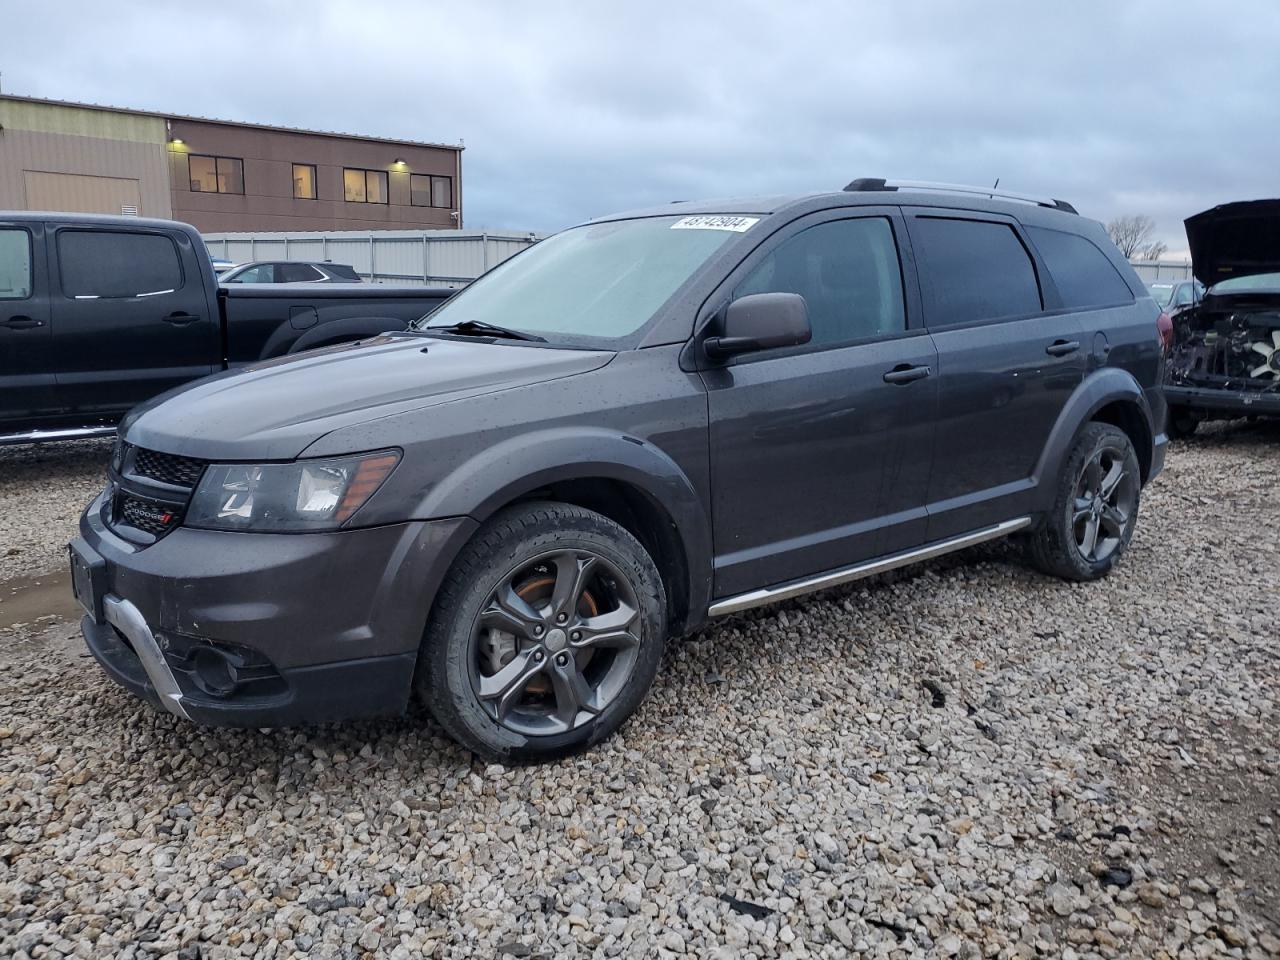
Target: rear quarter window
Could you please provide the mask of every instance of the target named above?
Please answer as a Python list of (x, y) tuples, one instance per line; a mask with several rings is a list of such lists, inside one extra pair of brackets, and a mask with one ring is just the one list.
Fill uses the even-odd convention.
[(1027, 232), (1040, 254), (1066, 307), (1074, 309), (1086, 309), (1130, 303), (1134, 298), (1128, 285), (1103, 251), (1086, 237), (1041, 227), (1027, 227)]
[(931, 292), (929, 324), (938, 327), (1035, 314), (1043, 308), (1034, 265), (1023, 243), (1010, 225), (996, 222), (934, 217), (916, 217), (911, 223), (911, 238), (925, 272), (926, 286)]
[(170, 237), (161, 234), (76, 230), (63, 230), (58, 235), (58, 253), (64, 295), (73, 298), (127, 298), (173, 291), (183, 287), (183, 276), (177, 248)]

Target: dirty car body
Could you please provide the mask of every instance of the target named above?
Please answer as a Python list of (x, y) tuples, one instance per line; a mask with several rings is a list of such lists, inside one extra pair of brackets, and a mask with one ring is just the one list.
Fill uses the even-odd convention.
[[(659, 663), (662, 643), (722, 616), (1016, 532), (1084, 531), (1087, 556), (1063, 576), (1087, 580), (1106, 573), (1132, 529), (1140, 486), (1161, 470), (1165, 445), (1156, 305), (1100, 227), (1059, 206), (897, 190), (880, 185), (815, 196), (677, 204), (590, 222), (538, 244), (489, 273), (412, 330), (257, 364), (192, 385), (135, 410), (122, 425), (106, 488), (85, 511), (71, 557), (89, 648), (109, 674), (134, 693), (199, 722), (268, 726), (404, 712), (415, 689), (453, 736), (489, 756), (550, 757), (606, 737), (638, 705)], [(1065, 474), (1091, 488), (1064, 502)], [(1106, 501), (1108, 487), (1127, 496), (1122, 517)]]

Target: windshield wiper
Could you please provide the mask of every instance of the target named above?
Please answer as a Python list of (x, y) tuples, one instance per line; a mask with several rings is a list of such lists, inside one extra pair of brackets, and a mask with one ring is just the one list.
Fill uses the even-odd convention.
[(490, 336), (530, 342), (547, 342), (545, 337), (530, 333), (477, 320), (466, 320), (454, 324), (438, 326), (428, 326), (419, 329), (425, 333), (439, 332), (455, 334), (466, 336)]

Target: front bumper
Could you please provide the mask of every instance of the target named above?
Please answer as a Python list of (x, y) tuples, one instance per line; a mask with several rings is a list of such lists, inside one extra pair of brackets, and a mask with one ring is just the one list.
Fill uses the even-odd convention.
[(1280, 416), (1280, 392), (1263, 392), (1255, 390), (1233, 390), (1220, 388), (1170, 385), (1164, 388), (1168, 405), (1196, 409), (1221, 414), (1230, 414), (1241, 417), (1252, 415)]
[[(476, 527), (468, 518), (414, 522), (330, 533), (254, 534), (178, 529), (143, 549), (115, 535), (103, 522), (100, 497), (81, 517), (80, 536), (72, 545), (73, 563), (88, 571), (74, 579), (91, 597), (81, 629), (88, 648), (109, 676), (129, 691), (177, 715), (202, 723), (237, 726), (283, 726), (403, 713), (408, 704), (417, 654), (431, 600), (454, 554)], [(208, 682), (206, 666), (226, 662), (238, 665), (237, 682)]]

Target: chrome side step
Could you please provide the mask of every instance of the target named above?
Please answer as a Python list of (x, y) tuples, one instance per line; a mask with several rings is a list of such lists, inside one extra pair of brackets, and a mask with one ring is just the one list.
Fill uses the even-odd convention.
[(999, 538), (1025, 528), (1031, 524), (1031, 517), (1022, 517), (904, 552), (850, 566), (777, 586), (755, 590), (712, 603), (707, 614), (712, 617), (721, 616), (832, 587), (933, 558), (990, 540)]
[(99, 425), (94, 426), (44, 430), (38, 429), (16, 433), (0, 434), (0, 445), (10, 445), (62, 440), (91, 438), (114, 435), (117, 430), (116, 426)]

